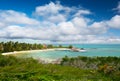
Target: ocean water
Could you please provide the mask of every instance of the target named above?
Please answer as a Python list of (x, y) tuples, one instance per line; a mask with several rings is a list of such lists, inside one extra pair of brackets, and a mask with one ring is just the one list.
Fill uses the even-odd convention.
[[(73, 44), (73, 46), (78, 48), (82, 48), (86, 49), (86, 52), (76, 52), (65, 50), (59, 51), (61, 50), (57, 51), (59, 50), (53, 51), (49, 51), (37, 52), (26, 54), (18, 54), (18, 57), (32, 57), (36, 59), (42, 58), (45, 59), (55, 59), (62, 58), (66, 56), (71, 57), (83, 56), (94, 57), (98, 56), (101, 57), (101, 56), (104, 57), (110, 56), (115, 57), (113, 56), (120, 57), (120, 44), (83, 44), (85, 45), (81, 44)], [(68, 46), (70, 45), (65, 44), (62, 46)]]

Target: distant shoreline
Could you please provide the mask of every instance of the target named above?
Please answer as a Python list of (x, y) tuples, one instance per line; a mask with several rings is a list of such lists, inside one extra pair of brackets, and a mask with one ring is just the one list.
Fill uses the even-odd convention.
[(62, 50), (72, 50), (68, 48), (52, 48), (50, 49), (46, 49), (34, 50), (30, 50), (22, 51), (18, 51), (10, 52), (2, 53), (2, 55), (10, 55), (23, 53), (27, 53), (36, 52), (49, 51)]

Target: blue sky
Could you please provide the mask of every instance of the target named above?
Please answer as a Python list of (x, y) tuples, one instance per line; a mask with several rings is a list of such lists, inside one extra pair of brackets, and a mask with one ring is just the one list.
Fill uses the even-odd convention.
[(40, 43), (120, 43), (120, 0), (69, 0), (0, 0), (0, 41), (17, 41), (21, 42)]

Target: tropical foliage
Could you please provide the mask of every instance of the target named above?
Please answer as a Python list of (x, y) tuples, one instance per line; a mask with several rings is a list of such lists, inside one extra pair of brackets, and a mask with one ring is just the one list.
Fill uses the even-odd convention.
[(117, 77), (114, 78), (111, 78), (110, 75), (106, 75), (99, 71), (91, 69), (85, 69), (77, 68), (72, 66), (66, 65), (67, 66), (62, 65), (50, 64), (42, 64), (35, 60), (31, 58), (18, 58), (11, 56), (4, 56), (0, 55), (0, 80), (3, 81), (119, 81), (118, 73), (113, 75)]
[(25, 43), (21, 43), (9, 41), (10, 42), (3, 43), (5, 42), (1, 42), (0, 45), (0, 51), (3, 52), (10, 52), (15, 51), (28, 50), (41, 49), (43, 48), (43, 45), (41, 44), (33, 44)]
[[(30, 44), (30, 43), (19, 43), (19, 42), (12, 42), (12, 41), (6, 42), (6, 43), (5, 42), (2, 42), (0, 43), (0, 52), (13, 52), (13, 51), (23, 51), (23, 50), (37, 50), (37, 49), (46, 49), (46, 48), (64, 48), (62, 45), (59, 45), (59, 46), (54, 46), (51, 44), (46, 45), (46, 44), (36, 44), (36, 43), (35, 44)], [(65, 48), (66, 48), (66, 47)]]
[(96, 71), (107, 77), (111, 78), (111, 80), (115, 81), (119, 81), (120, 79), (119, 75), (120, 77), (120, 57), (85, 57), (81, 56), (74, 58), (68, 58), (67, 56), (65, 57), (64, 57), (61, 63), (61, 65), (67, 66), (71, 66), (82, 69), (86, 70), (84, 69), (89, 70), (93, 70), (93, 73)]

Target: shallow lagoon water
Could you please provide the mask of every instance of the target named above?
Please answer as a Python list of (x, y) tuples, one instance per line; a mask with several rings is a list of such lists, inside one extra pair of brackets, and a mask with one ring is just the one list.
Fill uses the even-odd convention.
[[(84, 48), (88, 51), (84, 52), (75, 52), (67, 50), (63, 50), (49, 51), (34, 52), (27, 54), (19, 54), (16, 56), (21, 57), (26, 57), (24, 58), (28, 57), (32, 57), (36, 59), (42, 58), (45, 59), (55, 59), (62, 58), (66, 56), (70, 57), (85, 56), (92, 57), (101, 56), (99, 57), (103, 56), (101, 57), (112, 56), (112, 57), (115, 56), (120, 57), (120, 44), (86, 44), (82, 45), (78, 44), (74, 44), (73, 46), (79, 48)], [(62, 46), (66, 46), (68, 45), (64, 45)]]

